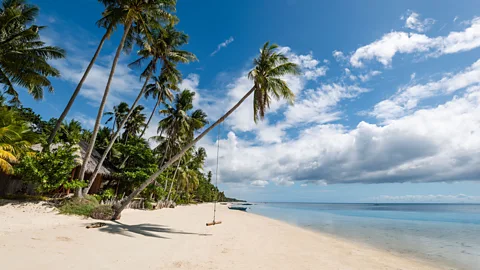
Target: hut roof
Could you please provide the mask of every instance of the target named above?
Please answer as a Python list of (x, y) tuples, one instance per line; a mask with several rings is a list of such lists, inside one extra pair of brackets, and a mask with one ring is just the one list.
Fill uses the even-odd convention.
[[(80, 141), (77, 146), (78, 146), (75, 152), (75, 162), (79, 165), (83, 165), (83, 160), (86, 154), (88, 147), (88, 143), (84, 141)], [(92, 173), (96, 167), (98, 163), (101, 158), (101, 154), (94, 149), (88, 163), (86, 167), (86, 173)], [(101, 170), (100, 168), (99, 174), (106, 175), (110, 175), (116, 171), (114, 166), (105, 161), (102, 165)], [(36, 144), (31, 146), (31, 149), (38, 152), (42, 152), (43, 148), (41, 144)], [(50, 149), (52, 150), (56, 149), (64, 143), (56, 143), (50, 145)]]

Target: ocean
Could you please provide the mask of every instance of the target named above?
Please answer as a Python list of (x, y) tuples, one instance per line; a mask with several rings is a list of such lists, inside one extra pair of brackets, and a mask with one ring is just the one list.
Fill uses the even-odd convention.
[(480, 269), (480, 204), (366, 204), (313, 203), (258, 203), (249, 207), (248, 211), (253, 213), (284, 221), (302, 227), (359, 242), (375, 247), (401, 254), (414, 256), (456, 269)]

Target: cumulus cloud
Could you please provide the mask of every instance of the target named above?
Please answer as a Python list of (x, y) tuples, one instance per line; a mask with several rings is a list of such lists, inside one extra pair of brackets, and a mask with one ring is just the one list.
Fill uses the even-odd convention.
[[(455, 74), (446, 74), (439, 80), (430, 82), (426, 84), (418, 84), (412, 85), (399, 89), (398, 93), (389, 99), (382, 101), (375, 105), (371, 115), (383, 120), (389, 120), (398, 118), (415, 109), (422, 100), (436, 96), (443, 95), (448, 95), (462, 89), (480, 84), (480, 59), (479, 59), (469, 67)], [(412, 79), (416, 77), (412, 74)]]
[(211, 53), (210, 56), (213, 56), (219, 52), (222, 48), (226, 48), (226, 47), (235, 40), (233, 39), (235, 38), (231, 37), (230, 38), (226, 40), (218, 45), (216, 50)]
[(424, 34), (397, 32), (391, 32), (386, 34), (381, 38), (370, 44), (358, 48), (351, 56), (349, 60), (351, 65), (355, 67), (363, 67), (365, 60), (375, 60), (386, 66), (390, 66), (393, 58), (396, 54), (426, 53), (427, 57), (437, 57), (446, 54), (451, 54), (471, 50), (480, 46), (480, 18), (478, 17), (469, 22), (469, 27), (460, 32), (450, 32), (447, 36), (429, 37)]
[(405, 20), (405, 27), (414, 30), (418, 32), (424, 32), (431, 28), (431, 26), (435, 23), (434, 19), (429, 18), (422, 20), (421, 21), (420, 16), (418, 13), (411, 11), (407, 11), (407, 12), (403, 17), (402, 15), (402, 20)]
[[(463, 181), (470, 180), (479, 181), (480, 170), (478, 166), (480, 147), (480, 89), (475, 89), (453, 100), (434, 108), (419, 111), (394, 121), (384, 126), (360, 122), (356, 128), (349, 130), (341, 125), (314, 125), (299, 132), (298, 138), (267, 145), (258, 145), (247, 139), (241, 139), (233, 132), (229, 133), (227, 138), (221, 140), (220, 158), (224, 182), (249, 183), (259, 180), (270, 181), (278, 185), (291, 185), (297, 182), (302, 184), (320, 181), (327, 184), (344, 183), (369, 183)], [(206, 139), (201, 144), (211, 153), (215, 147), (215, 143)], [(214, 157), (208, 157), (207, 166), (213, 166)]]

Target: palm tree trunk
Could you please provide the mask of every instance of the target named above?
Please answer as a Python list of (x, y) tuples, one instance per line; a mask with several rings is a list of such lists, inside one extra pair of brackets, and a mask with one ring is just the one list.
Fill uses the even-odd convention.
[(124, 32), (122, 38), (118, 47), (114, 58), (109, 76), (105, 90), (98, 112), (94, 128), (90, 142), (79, 174), (79, 180), (83, 180), (85, 175), (86, 167), (88, 163), (94, 148), (97, 135), (99, 130), (100, 124), (103, 114), (104, 109), (107, 99), (109, 93), (110, 87), (120, 55), (122, 51), (127, 37), (132, 24), (132, 19), (125, 24)]
[(255, 86), (244, 95), (230, 110), (191, 142), (186, 145), (183, 149), (166, 163), (164, 164), (152, 175), (135, 190), (129, 195), (125, 201), (119, 205), (114, 205), (114, 214), (112, 220), (115, 220), (130, 202), (142, 191), (150, 184), (167, 168), (180, 158), (193, 146), (207, 134), (213, 129), (221, 123), (237, 109), (255, 90)]
[(83, 194), (87, 194), (93, 184), (94, 180), (103, 164), (103, 163), (114, 144), (116, 139), (119, 135), (122, 128), (128, 120), (131, 115), (135, 109), (135, 108), (137, 104), (140, 100), (147, 86), (151, 76), (151, 71), (150, 74), (145, 78), (145, 82), (136, 99), (132, 105), (128, 113), (123, 119), (121, 123), (119, 125), (112, 139), (103, 154), (89, 180), (89, 182), (88, 186), (84, 189)]
[(48, 139), (47, 145), (51, 144), (63, 121), (66, 117), (71, 108), (83, 85), (99, 54), (103, 46), (105, 41), (111, 33), (112, 29), (112, 25), (109, 25), (97, 48), (97, 49), (82, 77), (72, 95), (64, 110), (57, 121), (55, 126)]
[(140, 136), (139, 136), (140, 138), (143, 137), (143, 136), (146, 131), (146, 130), (148, 127), (155, 113), (157, 108), (160, 103), (160, 99), (157, 99), (157, 101), (151, 114), (142, 132)]
[(181, 162), (179, 161), (178, 160), (178, 164), (173, 176), (169, 191), (166, 199), (167, 203), (169, 200), (172, 189), (175, 178)]

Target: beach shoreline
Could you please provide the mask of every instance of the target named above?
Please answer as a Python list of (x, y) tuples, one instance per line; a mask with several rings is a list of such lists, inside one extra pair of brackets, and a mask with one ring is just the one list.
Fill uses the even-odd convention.
[(229, 210), (225, 205), (217, 205), (217, 219), (222, 221), (221, 225), (206, 227), (205, 223), (213, 220), (213, 204), (192, 205), (154, 211), (126, 210), (118, 222), (105, 222), (106, 226), (96, 229), (88, 229), (84, 227), (95, 220), (57, 214), (55, 210), (38, 204), (29, 204), (24, 205), (0, 205), (0, 256), (6, 269), (28, 269), (34, 266), (39, 269), (190, 269), (320, 269), (392, 269), (449, 269), (417, 258), (378, 249), (359, 243), (293, 225), (256, 214)]

